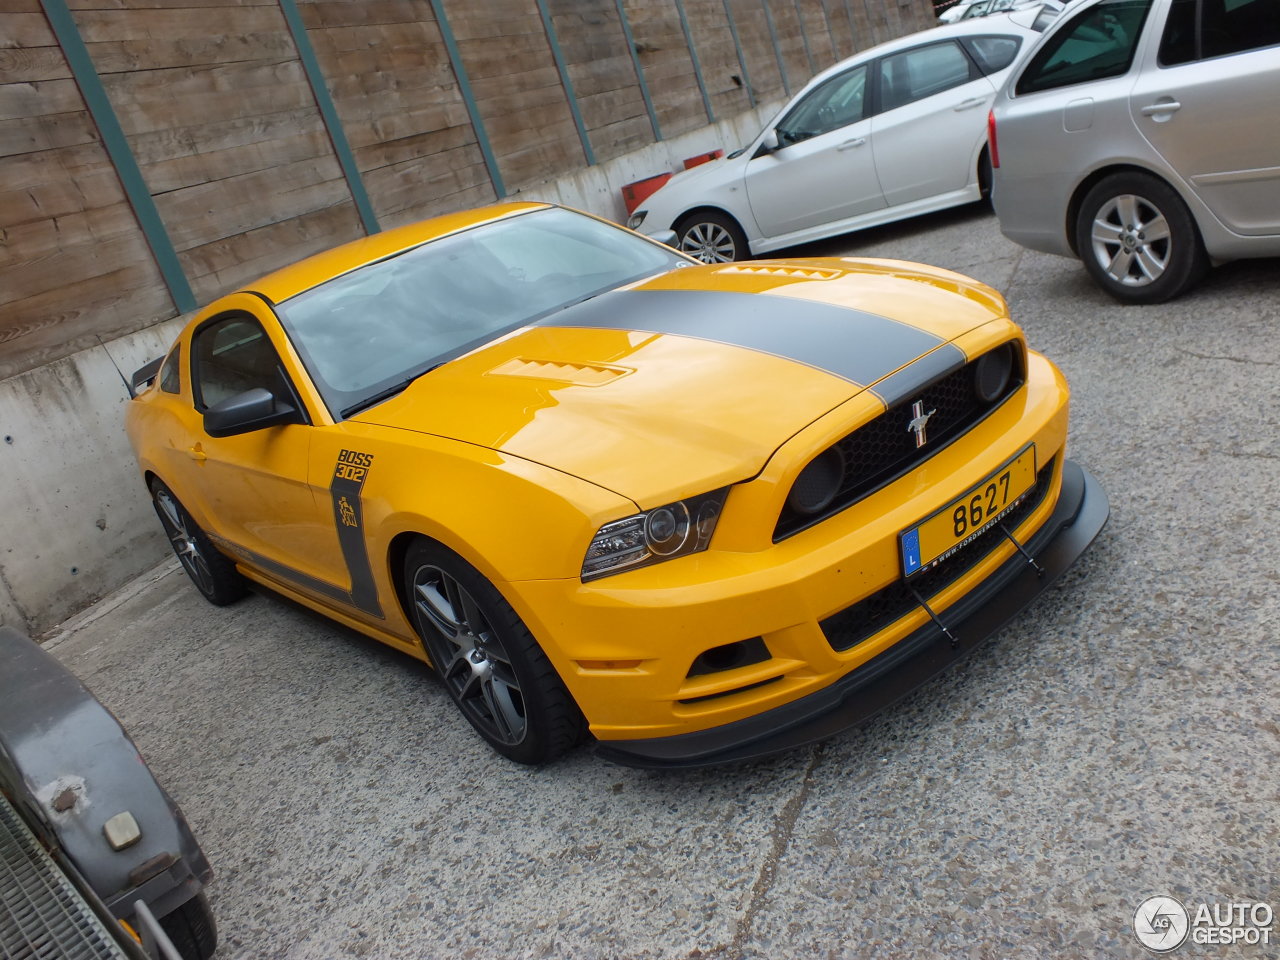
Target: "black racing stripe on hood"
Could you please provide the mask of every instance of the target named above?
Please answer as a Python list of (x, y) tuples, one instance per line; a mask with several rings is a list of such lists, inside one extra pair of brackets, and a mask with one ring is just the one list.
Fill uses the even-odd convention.
[(909, 399), (924, 385), (963, 365), (968, 359), (967, 355), (953, 344), (947, 343), (932, 352), (874, 385), (871, 389), (890, 409)]
[[(685, 336), (733, 345), (793, 360), (832, 374), (860, 386), (871, 384), (921, 356), (946, 344), (941, 338), (902, 322), (860, 310), (800, 299), (733, 292), (690, 290), (634, 291), (611, 291), (540, 320), (542, 326), (618, 329)], [(952, 347), (946, 352), (952, 358), (961, 352)]]

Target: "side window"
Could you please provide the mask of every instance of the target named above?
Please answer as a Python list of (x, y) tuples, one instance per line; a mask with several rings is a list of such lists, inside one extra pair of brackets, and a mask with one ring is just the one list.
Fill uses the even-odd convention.
[(1196, 60), (1240, 53), (1259, 48), (1280, 44), (1280, 5), (1273, 0), (1190, 0), (1174, 0), (1161, 41), (1159, 61), (1162, 66), (1171, 66)]
[(1103, 0), (1080, 12), (1053, 34), (1034, 56), (1017, 82), (1015, 93), (1019, 95), (1122, 75), (1128, 72), (1152, 0)]
[(193, 337), (192, 350), (193, 391), (197, 408), (202, 411), (224, 400), (255, 387), (265, 388), (278, 397), (291, 397), (292, 391), (285, 377), (277, 353), (257, 320), (246, 315), (238, 314), (222, 318), (199, 329)]
[(880, 62), (880, 110), (887, 111), (966, 83), (977, 75), (969, 59), (954, 42), (947, 41), (913, 49), (886, 57)]
[(828, 80), (808, 94), (776, 127), (780, 146), (800, 142), (862, 120), (865, 116), (865, 102), (867, 69), (864, 64)]
[(159, 378), (159, 386), (162, 391), (173, 394), (177, 394), (181, 391), (180, 368), (181, 344), (174, 347), (162, 365)]
[(962, 38), (961, 42), (985, 74), (992, 74), (1001, 71), (1011, 64), (1021, 46), (1021, 38), (1005, 36), (975, 36)]

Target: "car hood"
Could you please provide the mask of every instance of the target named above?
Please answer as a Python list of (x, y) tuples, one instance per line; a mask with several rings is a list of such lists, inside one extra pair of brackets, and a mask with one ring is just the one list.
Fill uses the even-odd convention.
[(686, 267), (569, 307), (446, 364), (415, 381), (406, 391), (355, 416), (357, 421), (456, 439), (543, 464), (607, 488), (646, 508), (752, 477), (784, 441), (829, 411), (869, 388), (890, 406), (915, 387), (966, 359), (949, 341), (1007, 312), (1001, 297), (991, 289), (954, 273), (892, 261), (827, 260), (777, 261)]

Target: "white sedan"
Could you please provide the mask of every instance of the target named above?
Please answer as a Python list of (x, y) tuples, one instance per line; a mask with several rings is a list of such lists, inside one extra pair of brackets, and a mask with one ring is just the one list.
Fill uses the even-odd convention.
[(666, 240), (674, 229), (679, 249), (708, 263), (729, 261), (978, 200), (988, 192), (991, 175), (986, 143), (987, 113), (1007, 73), (1035, 43), (1036, 10), (939, 26), (872, 48), (827, 69), (808, 83), (751, 144), (724, 159), (704, 164), (676, 176), (642, 203), (627, 222), (630, 227)]

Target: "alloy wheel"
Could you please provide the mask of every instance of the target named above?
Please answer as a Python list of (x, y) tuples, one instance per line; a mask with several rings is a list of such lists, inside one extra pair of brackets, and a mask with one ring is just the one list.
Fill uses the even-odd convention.
[(736, 251), (735, 239), (727, 229), (719, 224), (711, 222), (699, 222), (689, 227), (681, 238), (680, 250), (705, 263), (716, 263), (731, 262), (735, 259)]
[(177, 557), (201, 591), (207, 596), (214, 592), (213, 576), (199, 543), (187, 522), (185, 512), (166, 490), (156, 490), (154, 497), (164, 528)]
[(1102, 270), (1116, 282), (1129, 286), (1145, 286), (1159, 280), (1168, 268), (1172, 251), (1171, 231), (1164, 214), (1147, 199), (1133, 194), (1122, 194), (1107, 201), (1099, 209), (1090, 229), (1092, 252)]
[(415, 572), (412, 587), (412, 600), (421, 631), (439, 639), (430, 651), (440, 675), (472, 722), (501, 743), (516, 745), (523, 741), (527, 728), (524, 698), (508, 653), (485, 612), (464, 586), (448, 572), (434, 565), (423, 565)]

